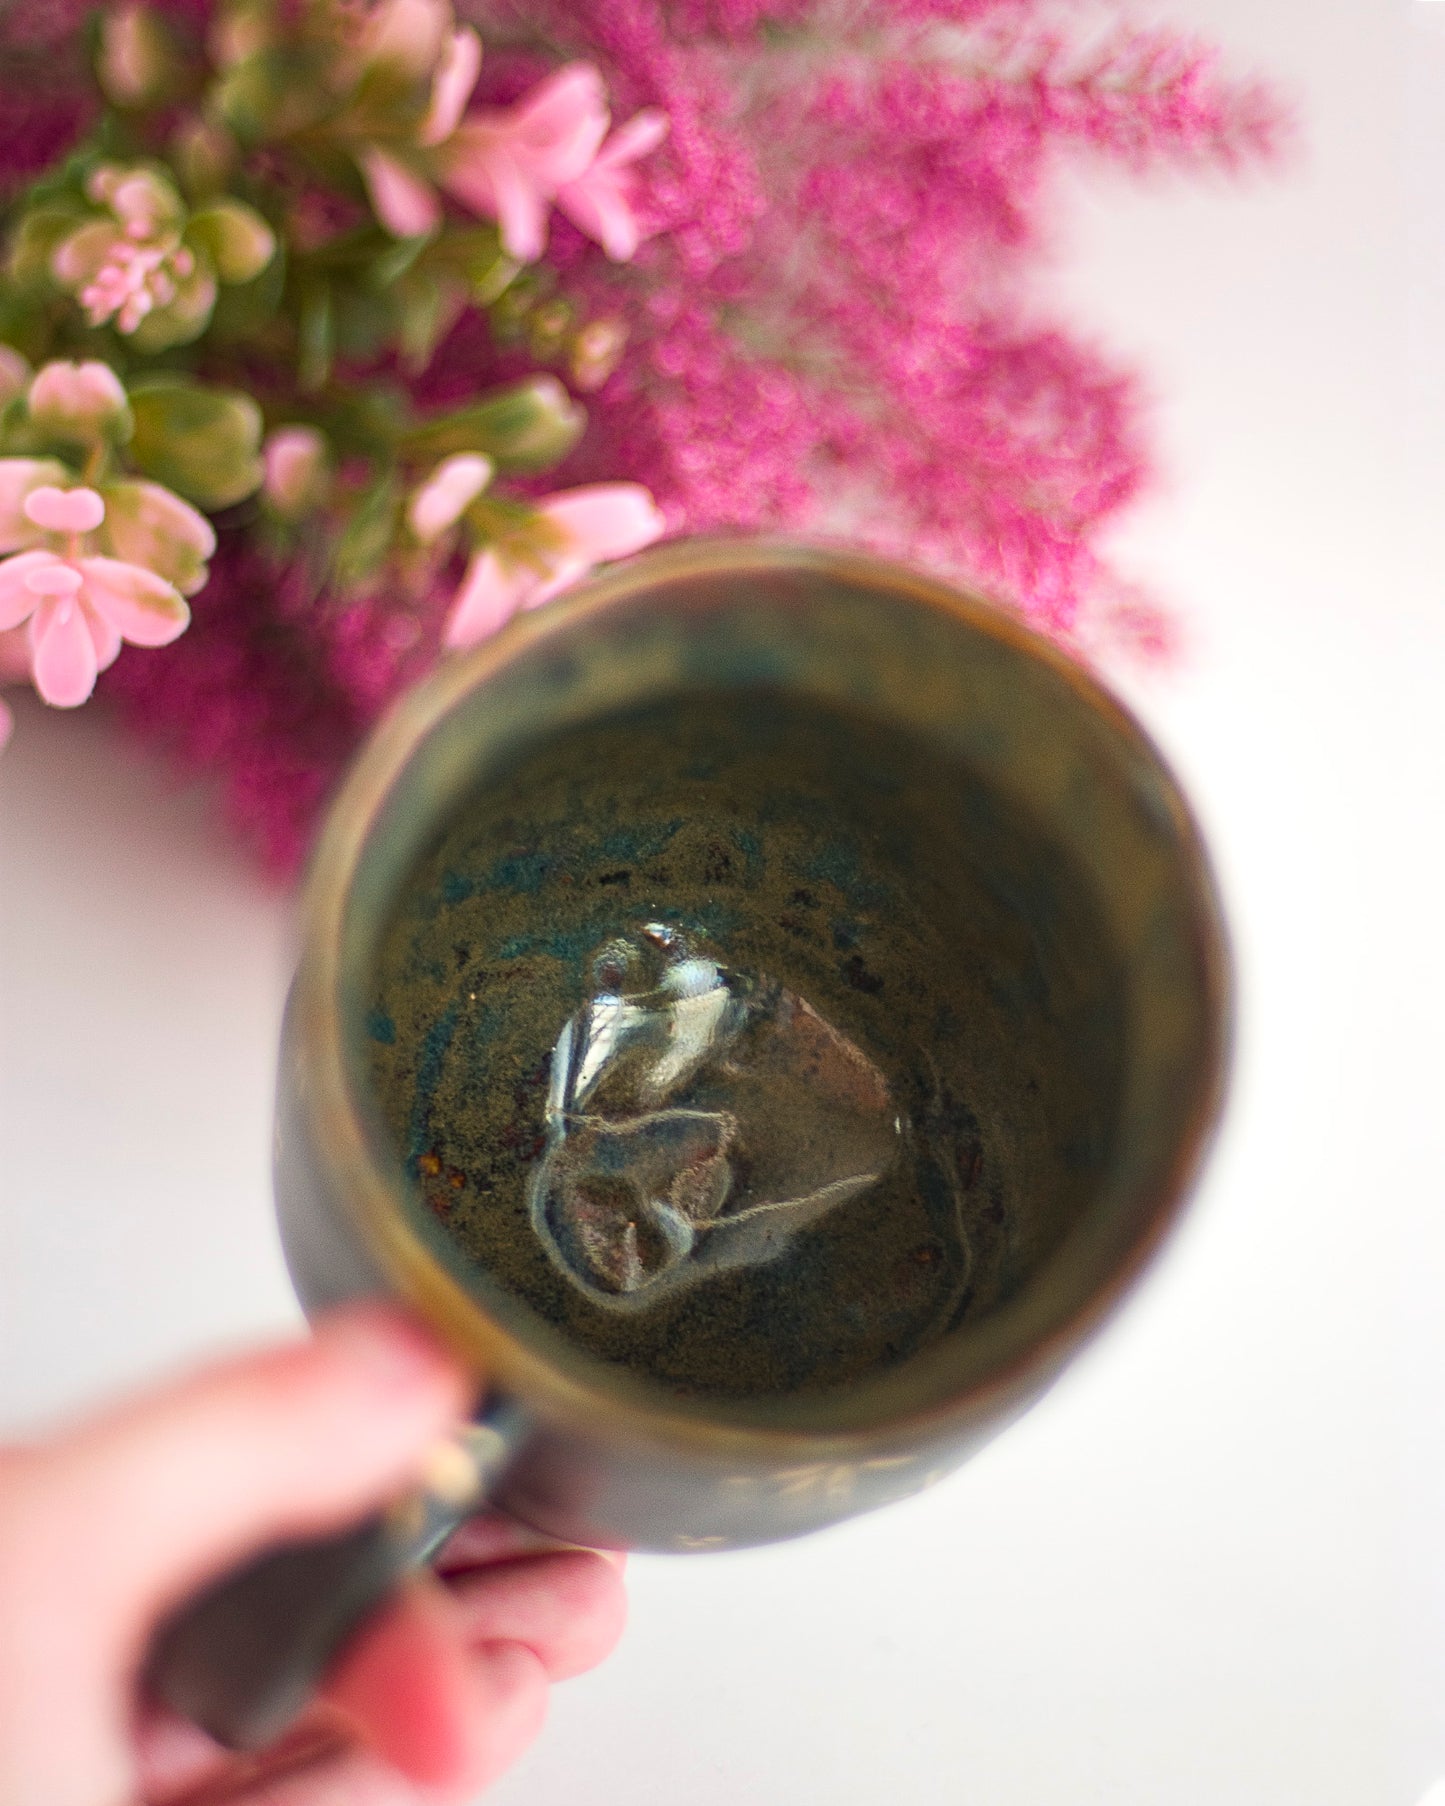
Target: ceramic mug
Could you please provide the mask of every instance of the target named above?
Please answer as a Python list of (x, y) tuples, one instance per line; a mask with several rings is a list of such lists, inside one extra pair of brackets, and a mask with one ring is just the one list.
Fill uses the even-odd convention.
[[(912, 1493), (947, 1473), (1038, 1397), (1130, 1284), (1189, 1190), (1220, 1108), (1228, 1042), (1229, 971), (1216, 894), (1197, 828), (1175, 781), (1141, 728), (1090, 674), (1000, 608), (910, 570), (839, 550), (737, 540), (678, 542), (618, 567), (444, 666), (394, 708), (364, 749), (330, 811), (309, 878), (301, 959), (286, 1018), (278, 1093), (275, 1187), (287, 1262), (308, 1311), (365, 1296), (393, 1300), (420, 1316), (473, 1370), (486, 1397), (472, 1429), (437, 1457), (427, 1490), (345, 1535), (270, 1552), (187, 1608), (159, 1636), (148, 1671), (157, 1691), (232, 1746), (259, 1745), (285, 1726), (336, 1649), (398, 1577), (484, 1501), (567, 1543), (629, 1549), (706, 1550), (791, 1537)], [(757, 1399), (685, 1399), (593, 1354), (488, 1280), (427, 1208), (375, 1101), (365, 1029), (380, 947), (405, 886), (458, 809), (534, 749), (631, 710), (694, 695), (735, 702), (740, 734), (749, 708), (834, 710), (907, 737), (917, 778), (874, 847), (881, 883), (935, 887), (949, 857), (973, 857), (1009, 942), (978, 961), (979, 1007), (1026, 1036), (1041, 1011), (1054, 1025), (1035, 1133), (1064, 1180), (1023, 1197), (1032, 1250), (989, 1304), (913, 1355), (845, 1386)], [(857, 980), (863, 956), (838, 954), (837, 970)], [(928, 789), (933, 767), (964, 776)]]

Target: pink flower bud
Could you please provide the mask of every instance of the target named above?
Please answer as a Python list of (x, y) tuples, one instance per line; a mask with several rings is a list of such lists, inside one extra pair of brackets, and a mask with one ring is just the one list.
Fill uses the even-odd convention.
[(485, 489), (495, 471), (492, 460), (484, 455), (463, 453), (444, 459), (412, 497), (408, 512), (408, 520), (414, 535), (424, 544), (430, 544), (455, 524), (475, 497)]
[(122, 426), (128, 415), (126, 392), (115, 372), (106, 364), (93, 360), (82, 362), (53, 361), (43, 366), (30, 385), (28, 403), (31, 420), (42, 429), (87, 440)]
[(327, 448), (325, 438), (316, 428), (304, 425), (289, 425), (278, 428), (268, 437), (262, 450), (264, 472), (262, 493), (275, 512), (288, 519), (297, 518), (316, 506), (324, 497), (327, 485)]

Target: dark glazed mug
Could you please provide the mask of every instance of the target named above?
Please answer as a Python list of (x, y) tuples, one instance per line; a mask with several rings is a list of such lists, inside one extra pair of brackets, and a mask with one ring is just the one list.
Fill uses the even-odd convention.
[[(276, 1189), (288, 1265), (308, 1311), (360, 1296), (393, 1299), (418, 1314), (469, 1364), (486, 1396), (473, 1429), (438, 1457), (430, 1490), (341, 1537), (271, 1552), (184, 1610), (159, 1637), (149, 1670), (156, 1690), (230, 1744), (259, 1744), (286, 1724), (337, 1647), (398, 1576), (485, 1499), (541, 1532), (573, 1543), (628, 1549), (709, 1550), (795, 1536), (917, 1491), (943, 1476), (1036, 1399), (1119, 1299), (1180, 1208), (1220, 1109), (1228, 1033), (1228, 966), (1215, 892), (1196, 827), (1173, 779), (1137, 723), (1081, 668), (997, 607), (913, 572), (842, 551), (715, 540), (675, 544), (615, 569), (440, 670), (394, 709), (360, 756), (328, 819), (309, 879), (302, 958), (287, 1014), (278, 1093)], [(1023, 1035), (1040, 1012), (1052, 1019), (1058, 1053), (1042, 1076), (1040, 1145), (1069, 1183), (1024, 1199), (1028, 1250), (988, 1305), (915, 1354), (841, 1387), (752, 1399), (685, 1398), (585, 1349), (482, 1272), (428, 1209), (373, 1096), (365, 1028), (382, 942), (403, 891), (459, 808), (531, 752), (590, 724), (692, 694), (735, 699), (740, 724), (754, 707), (834, 709), (908, 737), (920, 771), (918, 795), (874, 849), (890, 884), (944, 886), (948, 860), (975, 844), (980, 892), (1009, 927), (996, 962), (978, 959), (979, 1009)], [(965, 777), (928, 789), (932, 764)], [(1020, 1173), (1045, 1170), (1024, 1148)], [(1033, 837), (1004, 832), (1015, 817)]]

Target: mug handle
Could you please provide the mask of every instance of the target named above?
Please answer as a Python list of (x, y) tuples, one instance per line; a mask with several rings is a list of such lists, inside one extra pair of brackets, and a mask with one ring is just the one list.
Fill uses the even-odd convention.
[(306, 1704), (326, 1668), (399, 1580), (434, 1554), (460, 1524), (485, 1504), (516, 1444), (511, 1410), (495, 1407), (453, 1437), (435, 1446), (425, 1465), (421, 1489), (341, 1533), (290, 1542), (265, 1550), (187, 1602), (158, 1628), (142, 1671), (142, 1685), (151, 1696), (188, 1718), (228, 1749), (253, 1751), (277, 1739)]

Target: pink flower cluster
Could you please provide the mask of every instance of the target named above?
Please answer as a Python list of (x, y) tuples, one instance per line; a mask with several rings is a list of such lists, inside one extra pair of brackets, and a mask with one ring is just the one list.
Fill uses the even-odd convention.
[[(638, 241), (608, 235), (608, 185), (580, 202), (553, 166), (520, 187), (495, 158), (471, 200), (522, 242), (553, 205), (548, 255), (585, 311), (626, 322), (628, 352), (589, 402), (590, 428), (561, 474), (575, 485), (626, 479), (653, 492), (672, 531), (727, 527), (840, 535), (981, 583), (1060, 638), (1084, 640), (1108, 623), (1157, 644), (1161, 622), (1098, 557), (1099, 534), (1149, 474), (1135, 383), (1056, 314), (1039, 271), (1052, 228), (1050, 175), (1065, 156), (1232, 167), (1270, 152), (1282, 120), (1259, 86), (1223, 79), (1213, 53), (1175, 36), (1129, 28), (1073, 39), (1044, 0), (475, 0), (458, 8), (487, 31), (478, 131), (503, 132), (519, 157), (538, 78), (583, 62), (597, 67), (624, 116), (665, 114), (672, 129), (645, 164), (626, 161), (628, 127), (613, 138)], [(298, 854), (334, 770), (372, 715), (435, 655), (456, 576), (399, 611), (387, 597), (320, 600), (260, 573), (255, 550), (223, 547), (189, 633), (177, 645), (116, 667), (106, 680), (141, 728), (228, 775), (232, 808), (281, 864)], [(458, 326), (423, 383), (428, 400), (456, 399), (509, 371), (474, 316)]]

